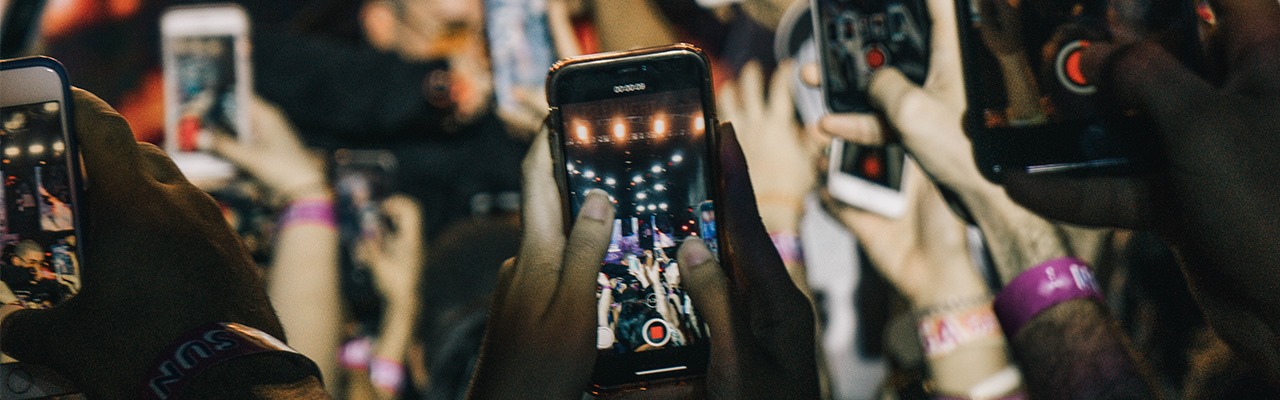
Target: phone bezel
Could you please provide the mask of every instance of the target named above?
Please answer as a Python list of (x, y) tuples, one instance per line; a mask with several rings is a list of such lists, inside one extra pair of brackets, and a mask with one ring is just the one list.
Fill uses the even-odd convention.
[[(66, 147), (68, 176), (72, 181), (70, 193), (75, 235), (80, 242), (76, 249), (76, 259), (84, 260), (83, 228), (87, 223), (88, 218), (84, 204), (84, 193), (87, 180), (73, 124), (74, 119), (73, 98), (65, 70), (58, 61), (47, 57), (28, 57), (17, 59), (0, 61), (0, 82), (5, 82), (0, 87), (0, 108), (55, 101), (62, 103), (60, 113), (63, 139)], [(67, 380), (50, 369), (19, 363), (0, 363), (0, 376), (8, 380), (10, 374), (23, 373), (31, 379), (33, 392), (13, 393), (7, 384), (0, 385), (0, 394), (16, 400), (77, 393)]]
[[(705, 157), (708, 163), (707, 180), (718, 220), (723, 219), (722, 190), (719, 186), (720, 162), (718, 157), (720, 146), (709, 62), (705, 55), (696, 47), (688, 44), (675, 45), (599, 54), (561, 60), (551, 67), (547, 82), (548, 102), (551, 108), (550, 126), (555, 177), (562, 197), (562, 214), (565, 219), (566, 234), (573, 221), (569, 204), (565, 169), (563, 125), (559, 105), (585, 102), (684, 89), (700, 89), (707, 146)], [(702, 340), (695, 344), (650, 351), (598, 357), (593, 375), (591, 391), (605, 391), (664, 380), (677, 379), (704, 374), (709, 360), (709, 340)], [(685, 63), (699, 73), (693, 74), (665, 74), (660, 88), (642, 93), (615, 93), (603, 90), (588, 95), (581, 79), (598, 79), (593, 88), (607, 88), (617, 84), (634, 83), (637, 75), (655, 75), (663, 73), (664, 63)], [(720, 258), (724, 259), (724, 246), (719, 246)], [(655, 372), (673, 368), (682, 368), (671, 371)], [(722, 236), (717, 238), (720, 243), (724, 242)], [(673, 76), (681, 79), (670, 80)]]
[(237, 105), (236, 126), (237, 140), (244, 144), (252, 142), (251, 118), (249, 112), (253, 89), (253, 74), (251, 68), (249, 34), (250, 24), (247, 13), (241, 6), (234, 4), (213, 4), (194, 6), (180, 6), (167, 9), (161, 17), (160, 23), (163, 69), (165, 116), (165, 150), (188, 178), (204, 187), (231, 179), (236, 173), (236, 168), (228, 162), (205, 151), (179, 151), (177, 138), (179, 105), (176, 96), (177, 91), (176, 58), (171, 42), (174, 38), (212, 36), (231, 36), (233, 40), (233, 60), (236, 78), (235, 88)]

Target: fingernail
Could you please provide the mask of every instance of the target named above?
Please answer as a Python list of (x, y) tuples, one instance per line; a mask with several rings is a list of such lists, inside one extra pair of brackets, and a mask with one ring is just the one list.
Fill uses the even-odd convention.
[(606, 221), (608, 218), (608, 212), (612, 205), (607, 194), (603, 190), (597, 189), (592, 189), (588, 194), (580, 212), (581, 214), (590, 219), (598, 221)]
[(711, 259), (711, 255), (708, 249), (700, 239), (695, 237), (687, 238), (682, 246), (683, 259), (691, 266), (696, 265), (700, 265)]

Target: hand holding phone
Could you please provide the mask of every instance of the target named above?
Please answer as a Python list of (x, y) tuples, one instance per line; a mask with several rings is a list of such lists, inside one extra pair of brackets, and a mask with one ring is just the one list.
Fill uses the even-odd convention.
[[(608, 196), (596, 190), (586, 197), (566, 241), (555, 172), (562, 165), (553, 162), (546, 131), (535, 139), (524, 164), (523, 240), (520, 255), (502, 267), (490, 321), (470, 395), (474, 398), (505, 398), (516, 392), (525, 397), (552, 398), (576, 398), (590, 385), (598, 340), (595, 310), (600, 276), (600, 263), (612, 242), (615, 211)], [(674, 257), (685, 267), (680, 279), (711, 333), (710, 354), (718, 362), (710, 364), (712, 380), (695, 379), (680, 385), (647, 385), (645, 391), (631, 391), (627, 395), (658, 398), (688, 397), (716, 393), (729, 398), (818, 398), (812, 309), (803, 294), (794, 286), (758, 217), (744, 156), (729, 125), (720, 126), (723, 146), (719, 148), (725, 196), (718, 209), (724, 211), (720, 237), (728, 238), (725, 265), (734, 272), (726, 274), (715, 260), (716, 251), (695, 240), (685, 244)]]
[[(85, 174), (93, 187), (84, 191), (88, 218), (79, 246), (84, 246), (83, 269), (93, 269), (95, 274), (85, 274), (75, 299), (48, 310), (20, 310), (3, 318), (1, 349), (19, 360), (48, 366), (69, 377), (88, 398), (137, 398), (145, 373), (165, 346), (191, 328), (213, 322), (235, 322), (254, 327), (283, 340), (285, 336), (266, 295), (263, 281), (259, 272), (206, 193), (189, 183), (169, 158), (157, 147), (136, 142), (126, 122), (106, 103), (85, 91), (74, 89), (74, 136), (80, 141)], [(141, 304), (148, 312), (138, 312)]]

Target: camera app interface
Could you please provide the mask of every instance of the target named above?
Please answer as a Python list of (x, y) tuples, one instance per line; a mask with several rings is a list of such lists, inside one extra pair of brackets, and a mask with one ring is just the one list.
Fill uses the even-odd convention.
[(860, 146), (845, 142), (842, 149), (841, 171), (847, 174), (853, 175), (883, 187), (895, 190), (900, 190), (901, 178), (905, 154), (901, 146), (897, 145), (877, 146)]
[(1096, 119), (1097, 114), (1086, 98), (1096, 92), (1096, 87), (1083, 74), (1080, 63), (1081, 53), (1093, 41), (1106, 38), (1105, 21), (1102, 17), (1107, 12), (1108, 2), (1104, 0), (1069, 1), (1015, 0), (969, 0), (971, 36), (981, 42), (976, 60), (965, 60), (979, 76), (979, 86), (991, 89), (974, 91), (977, 109), (981, 110), (982, 124), (988, 128), (1019, 127), (1041, 125), (1046, 123)]
[(234, 56), (234, 37), (228, 36), (201, 36), (170, 39), (174, 60), (175, 75), (177, 80), (174, 98), (178, 99), (177, 147), (181, 151), (189, 152), (208, 149), (211, 139), (210, 134), (215, 132), (235, 136), (237, 116), (236, 82)]
[(4, 177), (3, 200), (4, 207), (0, 209), (0, 295), (0, 303), (16, 302), (27, 308), (46, 308), (54, 306), (75, 294), (80, 287), (78, 258), (76, 254), (75, 215), (72, 206), (73, 188), (69, 173), (67, 147), (64, 141), (60, 101), (0, 108), (0, 119), (3, 123), (0, 139), (3, 158), (0, 162), (0, 175)]
[(920, 7), (908, 7), (908, 3), (891, 0), (819, 0), (819, 26), (826, 43), (823, 56), (827, 102), (832, 109), (838, 111), (863, 110), (869, 108), (865, 100), (858, 100), (867, 89), (872, 73), (885, 66), (893, 66), (918, 83), (922, 83), (926, 76), (928, 55), (928, 17)]
[(706, 337), (706, 332), (681, 284), (680, 268), (675, 257), (678, 245), (687, 237), (700, 235), (715, 252), (715, 218), (708, 188), (707, 135), (699, 89), (684, 89), (598, 101), (563, 105), (565, 169), (572, 210), (575, 216), (590, 189), (607, 191), (617, 208), (611, 243), (598, 277), (598, 349), (605, 354), (622, 354), (690, 345)]

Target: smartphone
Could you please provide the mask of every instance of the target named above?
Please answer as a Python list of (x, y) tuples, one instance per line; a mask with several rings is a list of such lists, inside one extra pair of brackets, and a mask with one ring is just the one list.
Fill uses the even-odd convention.
[(866, 94), (872, 73), (884, 67), (893, 67), (918, 84), (923, 84), (927, 73), (930, 51), (931, 20), (923, 0), (812, 0), (813, 22), (820, 48), (819, 57), (822, 68), (822, 87), (825, 104), (833, 113), (872, 112)]
[(957, 13), (968, 107), (963, 123), (972, 140), (975, 160), (986, 179), (998, 183), (1007, 171), (1023, 171), (1027, 173), (1124, 174), (1142, 170), (1156, 154), (1152, 135), (1153, 123), (1136, 111), (1102, 104), (1092, 97), (1098, 89), (1083, 73), (1080, 66), (1081, 53), (1092, 42), (1111, 38), (1110, 25), (1157, 37), (1169, 51), (1194, 70), (1199, 70), (1199, 34), (1194, 1), (1078, 0), (1067, 1), (957, 0)]
[[(65, 71), (57, 61), (46, 56), (0, 61), (0, 146), (3, 150), (0, 171), (4, 179), (0, 217), (0, 302), (20, 305), (27, 308), (51, 308), (71, 298), (80, 290), (82, 247), (80, 242), (83, 214), (83, 180), (77, 143), (71, 129), (72, 99)], [(0, 384), (0, 397), (7, 399), (24, 399), (75, 392), (65, 381), (38, 367), (4, 364), (0, 372), (6, 380)]]
[(378, 240), (383, 234), (394, 231), (396, 227), (381, 211), (382, 202), (393, 192), (398, 162), (394, 154), (386, 150), (350, 149), (338, 149), (333, 152), (331, 175), (337, 202), (337, 213), (341, 247), (342, 290), (349, 309), (362, 330), (374, 335), (381, 322), (382, 300), (376, 287), (371, 267), (361, 258), (357, 247), (365, 240)]
[[(894, 67), (915, 83), (922, 85), (927, 75), (930, 51), (931, 20), (924, 2), (920, 0), (813, 0), (811, 4), (814, 28), (819, 49), (817, 53), (822, 70), (822, 100), (828, 110), (836, 113), (871, 112), (867, 92), (872, 74), (883, 67)], [(859, 146), (835, 138), (829, 147), (827, 187), (833, 197), (845, 203), (889, 217), (897, 218), (905, 212), (906, 201), (901, 192), (901, 172), (906, 154), (899, 145), (873, 146)]]
[(714, 224), (718, 197), (718, 141), (708, 59), (699, 49), (686, 43), (669, 46), (600, 54), (562, 60), (553, 65), (547, 79), (548, 102), (551, 107), (552, 145), (567, 226), (571, 225), (589, 190), (600, 189), (610, 194), (617, 208), (613, 237), (598, 278), (598, 353), (591, 390), (601, 392), (663, 380), (676, 380), (705, 373), (709, 352), (707, 330), (680, 284), (680, 267), (675, 259), (677, 247), (687, 237), (702, 236), (712, 247), (721, 242)]
[(249, 20), (243, 8), (233, 4), (196, 6), (167, 9), (161, 17), (161, 26), (166, 119), (165, 149), (188, 178), (194, 181), (219, 181), (229, 179), (235, 175), (235, 168), (228, 162), (209, 153), (213, 134), (224, 134), (246, 142), (251, 134), (248, 106), (253, 90), (250, 66)]
[(547, 0), (484, 0), (489, 53), (493, 70), (494, 92), (499, 109), (509, 113), (528, 113), (527, 106), (521, 103), (523, 98), (539, 101), (545, 98), (545, 73), (556, 60), (547, 14)]

